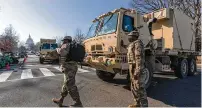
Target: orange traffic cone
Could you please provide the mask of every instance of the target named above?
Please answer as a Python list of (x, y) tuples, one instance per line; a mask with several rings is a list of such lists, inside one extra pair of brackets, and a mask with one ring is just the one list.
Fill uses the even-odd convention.
[(9, 62), (8, 64), (7, 62), (6, 69), (6, 70), (10, 70)]

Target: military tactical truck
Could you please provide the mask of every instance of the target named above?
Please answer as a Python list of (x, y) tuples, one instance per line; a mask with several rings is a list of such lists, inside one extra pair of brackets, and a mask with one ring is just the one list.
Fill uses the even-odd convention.
[[(144, 78), (146, 87), (149, 87), (154, 72), (159, 71), (173, 71), (178, 78), (184, 78), (188, 75), (193, 75), (196, 71), (196, 56), (200, 53), (195, 50), (195, 41), (193, 29), (193, 20), (191, 19), (180, 11), (176, 9), (166, 8), (144, 15), (139, 14), (135, 10), (120, 8), (102, 15), (94, 20), (92, 25), (89, 29), (87, 36), (91, 36), (83, 42), (84, 43), (87, 54), (87, 56), (84, 61), (96, 69), (97, 76), (101, 79), (105, 81), (112, 80), (117, 73), (123, 75), (128, 73), (129, 66), (127, 62), (127, 48), (126, 46), (130, 44), (128, 40), (128, 33), (134, 30), (134, 27), (138, 28), (140, 34), (139, 38), (143, 41), (145, 49), (145, 56), (146, 60), (144, 72), (146, 73)], [(152, 31), (155, 37), (151, 38), (147, 24), (147, 20), (154, 18), (154, 17), (158, 19), (157, 23), (154, 24)], [(129, 74), (127, 78), (129, 79)]]
[(55, 62), (53, 61), (58, 62), (59, 61), (59, 57), (58, 59), (52, 58), (50, 56), (46, 56), (47, 53), (55, 50), (58, 46), (56, 42), (56, 39), (40, 39), (40, 45), (41, 43), (40, 48), (40, 56), (39, 60), (42, 65), (44, 62), (44, 61)]

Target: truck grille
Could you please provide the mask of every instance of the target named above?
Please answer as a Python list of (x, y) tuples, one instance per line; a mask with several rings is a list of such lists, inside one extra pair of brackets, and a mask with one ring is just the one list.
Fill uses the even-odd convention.
[(118, 63), (127, 63), (128, 62), (127, 57), (127, 55), (116, 55), (115, 62)]
[(91, 47), (91, 51), (100, 50), (102, 50), (102, 45), (92, 45)]

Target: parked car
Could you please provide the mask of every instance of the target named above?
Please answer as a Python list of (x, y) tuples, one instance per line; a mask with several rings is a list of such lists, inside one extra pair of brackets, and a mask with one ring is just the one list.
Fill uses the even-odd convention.
[(20, 52), (22, 53), (19, 53), (20, 58), (24, 58), (24, 56), (29, 56), (24, 52)]
[(14, 53), (12, 52), (4, 52), (4, 55), (6, 63), (13, 64), (17, 64), (18, 62), (18, 57), (14, 56)]
[(36, 56), (40, 56), (40, 53), (38, 52), (37, 51)]

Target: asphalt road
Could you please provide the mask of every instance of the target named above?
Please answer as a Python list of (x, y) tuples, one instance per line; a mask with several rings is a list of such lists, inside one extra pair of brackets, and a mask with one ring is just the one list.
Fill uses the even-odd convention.
[[(0, 70), (0, 107), (57, 107), (51, 100), (52, 98), (60, 96), (60, 92), (63, 81), (62, 73), (58, 69), (58, 65), (48, 64), (39, 65), (38, 57), (34, 56), (30, 56), (27, 60), (26, 65), (23, 69), (19, 69), (15, 72), (11, 71)], [(155, 73), (152, 85), (148, 90), (148, 99), (150, 107), (165, 107), (169, 106), (180, 107), (201, 107), (201, 72), (199, 71), (197, 75), (192, 77), (188, 77), (185, 79), (179, 79), (175, 77), (172, 73), (156, 74)], [(96, 75), (94, 69), (84, 67), (83, 69), (79, 69), (76, 78), (76, 83), (78, 87), (81, 99), (85, 107), (126, 107), (133, 102), (133, 98), (130, 91), (127, 86), (127, 81), (125, 80), (125, 76), (116, 75), (115, 79), (111, 82), (105, 82), (100, 80)], [(73, 104), (73, 100), (68, 95), (64, 102), (65, 105), (69, 105)]]

